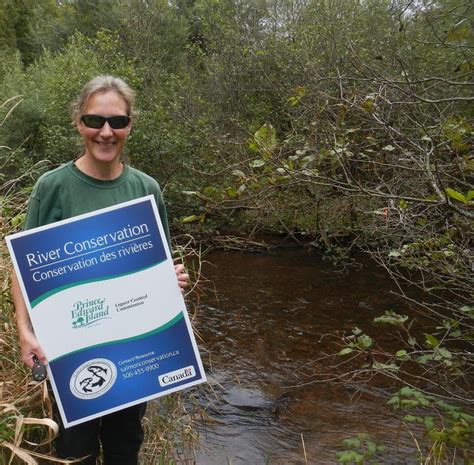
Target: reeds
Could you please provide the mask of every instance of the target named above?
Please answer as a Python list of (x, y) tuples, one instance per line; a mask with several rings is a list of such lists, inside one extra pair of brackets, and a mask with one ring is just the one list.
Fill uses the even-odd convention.
[(5, 242), (4, 237), (13, 232), (20, 222), (18, 219), (24, 208), (26, 196), (11, 189), (12, 184), (10, 181), (0, 192), (0, 231), (2, 238), (0, 245), (0, 430), (0, 462), (7, 464), (25, 463), (31, 465), (39, 464), (38, 459), (59, 463), (72, 463), (74, 462), (52, 458), (51, 443), (58, 430), (58, 424), (51, 419), (51, 407), (46, 382), (36, 383), (32, 380), (28, 369), (21, 363), (16, 331), (13, 305), (10, 295), (10, 281), (11, 265)]

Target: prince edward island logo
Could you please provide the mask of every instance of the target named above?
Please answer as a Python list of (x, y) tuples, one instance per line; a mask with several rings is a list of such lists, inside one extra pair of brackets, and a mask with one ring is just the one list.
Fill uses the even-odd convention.
[(105, 304), (105, 298), (97, 298), (95, 299), (87, 299), (83, 301), (79, 301), (74, 304), (71, 312), (73, 329), (80, 328), (89, 326), (103, 319), (110, 318), (109, 313), (109, 306)]

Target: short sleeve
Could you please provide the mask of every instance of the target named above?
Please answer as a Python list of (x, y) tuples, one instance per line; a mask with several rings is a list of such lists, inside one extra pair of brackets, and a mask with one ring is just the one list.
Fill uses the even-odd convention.
[(26, 230), (34, 228), (40, 226), (39, 221), (40, 201), (34, 198), (30, 198), (28, 203), (28, 207), (23, 229)]
[(28, 205), (25, 220), (23, 227), (24, 230), (28, 230), (36, 227), (41, 226), (40, 217), (40, 195), (39, 193), (40, 189), (40, 185), (39, 180), (34, 187), (31, 195), (28, 201)]
[(170, 236), (168, 220), (166, 206), (164, 202), (159, 186), (157, 191), (154, 195), (157, 203), (159, 215), (161, 220), (168, 244), (169, 249), (172, 254), (172, 248)]

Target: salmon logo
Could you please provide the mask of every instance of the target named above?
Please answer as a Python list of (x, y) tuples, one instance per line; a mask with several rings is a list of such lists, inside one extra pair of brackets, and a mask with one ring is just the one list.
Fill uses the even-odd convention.
[(94, 359), (84, 363), (75, 370), (70, 380), (70, 390), (75, 396), (81, 399), (93, 399), (103, 395), (114, 385), (117, 377), (117, 369), (112, 361), (105, 359)]

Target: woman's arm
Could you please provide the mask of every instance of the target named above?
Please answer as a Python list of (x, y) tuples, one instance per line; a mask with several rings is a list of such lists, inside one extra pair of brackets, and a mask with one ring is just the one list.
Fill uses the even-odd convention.
[(33, 365), (33, 356), (36, 355), (42, 363), (47, 363), (46, 357), (41, 347), (38, 342), (33, 330), (26, 305), (22, 295), (19, 283), (15, 272), (13, 270), (12, 277), (12, 296), (15, 307), (17, 327), (22, 358), (22, 360), (30, 369)]

